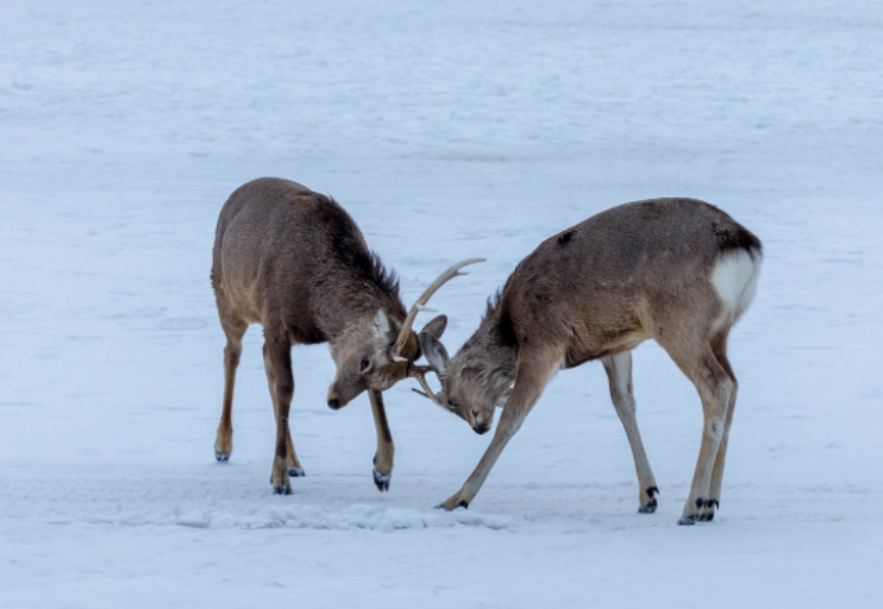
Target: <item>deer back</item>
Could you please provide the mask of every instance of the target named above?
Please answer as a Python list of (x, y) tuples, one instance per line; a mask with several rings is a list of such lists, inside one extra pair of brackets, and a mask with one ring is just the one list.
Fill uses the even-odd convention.
[(298, 343), (309, 344), (327, 341), (344, 331), (353, 318), (365, 316), (373, 317), (378, 309), (385, 309), (401, 323), (407, 313), (399, 297), (397, 283), (370, 252), (360, 230), (347, 212), (332, 199), (291, 181), (266, 178), (249, 182), (235, 191), (224, 206), (219, 219), (214, 250), (212, 276), (215, 289), (222, 292), (228, 305), (247, 322), (282, 328)]
[[(516, 350), (532, 344), (562, 345), (565, 365), (571, 367), (592, 359), (633, 348), (643, 340), (669, 332), (681, 332), (685, 323), (699, 332), (711, 331), (728, 305), (715, 280), (715, 268), (727, 255), (760, 263), (761, 245), (757, 238), (720, 209), (695, 199), (671, 198), (635, 202), (612, 208), (544, 241), (513, 273), (504, 289), (496, 314), (503, 342)], [(742, 312), (736, 302), (731, 322)]]

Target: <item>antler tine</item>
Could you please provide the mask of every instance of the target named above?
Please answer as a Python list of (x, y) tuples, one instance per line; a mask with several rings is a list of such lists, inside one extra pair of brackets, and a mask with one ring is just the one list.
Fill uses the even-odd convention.
[(412, 388), (412, 391), (430, 400), (439, 406), (445, 407), (432, 390), (425, 378), (425, 373), (431, 371), (431, 368), (427, 366), (413, 366), (409, 374), (410, 377), (415, 378), (424, 390), (423, 392)]
[(415, 320), (418, 313), (422, 310), (433, 311), (424, 307), (434, 293), (443, 285), (455, 277), (469, 274), (459, 270), (465, 266), (485, 261), (487, 259), (481, 258), (469, 258), (461, 261), (451, 266), (445, 271), (429, 286), (426, 289), (411, 308), (403, 324), (399, 335), (394, 346), (393, 353), (398, 357), (407, 342)]

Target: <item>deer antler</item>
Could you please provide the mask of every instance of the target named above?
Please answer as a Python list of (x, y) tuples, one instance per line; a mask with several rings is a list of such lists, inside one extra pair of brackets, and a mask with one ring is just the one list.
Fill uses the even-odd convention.
[(455, 277), (469, 274), (459, 270), (465, 266), (486, 261), (482, 258), (470, 258), (459, 262), (453, 265), (445, 271), (428, 287), (411, 308), (402, 326), (398, 337), (392, 351), (394, 359), (398, 361), (407, 361), (401, 354), (408, 341), (417, 314), (421, 311), (433, 311), (425, 306), (434, 293), (443, 285)]
[(409, 375), (411, 378), (415, 378), (424, 390), (422, 391), (412, 388), (412, 391), (430, 400), (440, 407), (447, 409), (448, 407), (440, 400), (435, 392), (434, 393), (425, 378), (425, 373), (432, 371), (432, 368), (428, 366), (412, 366), (409, 371)]

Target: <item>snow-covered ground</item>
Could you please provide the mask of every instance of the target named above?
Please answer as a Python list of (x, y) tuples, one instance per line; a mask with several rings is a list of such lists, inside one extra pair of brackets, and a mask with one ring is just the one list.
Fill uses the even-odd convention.
[[(0, 9), (0, 602), (2, 608), (259, 607), (282, 602), (301, 607), (880, 607), (879, 561), (883, 546), (882, 376), (876, 363), (883, 333), (883, 4), (875, 0), (502, 2), (369, 2), (7, 0)], [(490, 441), (398, 384), (385, 399), (398, 452), (390, 494), (378, 494), (370, 477), (375, 435), (366, 396), (335, 413), (324, 402), (335, 369), (324, 346), (295, 348), (292, 431), (306, 474), (289, 497), (271, 496), (268, 481), (275, 434), (256, 327), (247, 335), (234, 408), (235, 448), (230, 464), (216, 464), (212, 449), (221, 404), (223, 340), (208, 279), (214, 224), (223, 201), (236, 186), (263, 174), (290, 178), (336, 197), (357, 220), (371, 245), (400, 276), (407, 304), (450, 262), (472, 255), (489, 258), (432, 299), (452, 319), (444, 341), (453, 352), (477, 326), (486, 299), (540, 240), (616, 203), (650, 197), (686, 194), (716, 203), (761, 237), (767, 252), (757, 300), (731, 337), (731, 359), (741, 382), (720, 514), (711, 525), (676, 527), (698, 454), (702, 412), (693, 388), (658, 347), (647, 343), (634, 354), (639, 421), (662, 494), (658, 513), (639, 516), (632, 459), (599, 363), (558, 374), (468, 510), (445, 515), (431, 508), (459, 488)]]

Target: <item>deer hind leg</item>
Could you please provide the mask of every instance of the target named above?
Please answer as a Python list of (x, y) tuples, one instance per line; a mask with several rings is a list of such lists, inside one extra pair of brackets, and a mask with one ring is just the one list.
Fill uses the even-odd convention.
[(554, 351), (548, 351), (540, 353), (527, 353), (523, 350), (518, 356), (516, 378), (512, 392), (504, 408), (493, 438), (476, 468), (459, 491), (437, 507), (450, 511), (459, 507), (467, 508), (477, 494), (490, 471), (511, 438), (517, 432), (527, 415), (540, 397), (546, 383), (562, 359), (562, 354)]
[[(291, 436), (290, 426), (286, 420), (287, 446), (287, 455), (288, 473), (290, 477), (305, 477), (305, 472), (300, 463), (295, 450)], [(276, 378), (271, 360), (268, 354), (269, 350), (265, 342), (263, 349), (264, 364), (270, 393), (274, 411), (274, 420), (278, 418), (278, 409), (276, 397)]]
[(704, 513), (700, 515), (700, 520), (713, 520), (715, 508), (719, 509), (722, 484), (729, 434), (733, 418), (738, 388), (738, 383), (726, 354), (728, 330), (718, 335), (712, 342), (712, 349), (718, 361), (727, 373), (732, 383), (732, 389), (725, 418), (723, 433), (717, 454), (712, 474), (710, 488), (706, 507)]
[(289, 468), (292, 463), (299, 465), (293, 450), (288, 423), (290, 407), (294, 392), (294, 380), (291, 368), (290, 343), (287, 339), (278, 339), (267, 336), (265, 362), (270, 362), (265, 367), (272, 371), (268, 376), (272, 376), (271, 387), (271, 395), (273, 399), (276, 422), (276, 445), (271, 477), (274, 494), (291, 494)]
[(710, 520), (715, 506), (710, 495), (712, 474), (725, 429), (725, 423), (734, 387), (733, 381), (716, 356), (709, 342), (701, 342), (697, 348), (674, 348), (670, 345), (663, 345), (680, 368), (695, 385), (702, 401), (704, 420), (703, 434), (697, 464), (688, 498), (678, 524), (690, 525), (699, 520)]
[(386, 416), (381, 391), (369, 390), (369, 400), (371, 404), (377, 435), (377, 450), (374, 458), (373, 479), (379, 491), (388, 491), (393, 468), (394, 446)]
[(640, 490), (639, 498), (640, 504), (639, 513), (654, 513), (658, 506), (656, 496), (659, 491), (642, 442), (636, 419), (636, 405), (632, 389), (632, 360), (631, 351), (601, 358), (608, 376), (612, 401), (626, 433), (634, 459)]
[(227, 338), (227, 343), (224, 350), (224, 360), (225, 382), (221, 420), (218, 427), (214, 448), (217, 461), (224, 462), (229, 460), (233, 446), (232, 408), (234, 392), (236, 372), (240, 361), (242, 349), (242, 339), (247, 329), (247, 325), (244, 321), (225, 314), (222, 307), (218, 307), (221, 311), (221, 324)]

